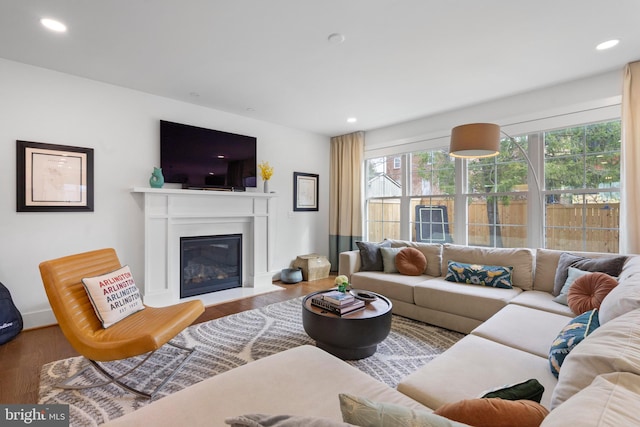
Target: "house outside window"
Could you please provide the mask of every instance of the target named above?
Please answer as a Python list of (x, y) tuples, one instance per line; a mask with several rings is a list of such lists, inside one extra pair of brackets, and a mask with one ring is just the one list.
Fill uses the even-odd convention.
[[(532, 132), (514, 137), (536, 165), (542, 192), (538, 192), (526, 159), (515, 145), (507, 137), (501, 142), (500, 155), (492, 158), (455, 161), (447, 155), (448, 147), (367, 160), (366, 217), (367, 240), (374, 241), (390, 238), (437, 243), (449, 242), (490, 247), (536, 247), (572, 251), (618, 252), (619, 238), (620, 172), (620, 120), (614, 120), (548, 131)], [(530, 221), (533, 204), (540, 206), (544, 216), (542, 221)], [(397, 157), (401, 158), (401, 167), (387, 174)]]

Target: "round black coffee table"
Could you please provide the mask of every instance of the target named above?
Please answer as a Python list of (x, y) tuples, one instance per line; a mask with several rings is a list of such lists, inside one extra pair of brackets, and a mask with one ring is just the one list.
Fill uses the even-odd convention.
[(366, 292), (376, 295), (377, 299), (366, 304), (365, 308), (346, 315), (340, 316), (326, 311), (311, 304), (311, 298), (320, 293), (329, 291), (320, 291), (307, 295), (303, 300), (302, 320), (304, 328), (307, 334), (316, 341), (316, 346), (344, 360), (352, 360), (365, 358), (374, 354), (377, 349), (377, 344), (383, 341), (390, 332), (392, 316), (392, 302), (383, 296), (369, 291)]

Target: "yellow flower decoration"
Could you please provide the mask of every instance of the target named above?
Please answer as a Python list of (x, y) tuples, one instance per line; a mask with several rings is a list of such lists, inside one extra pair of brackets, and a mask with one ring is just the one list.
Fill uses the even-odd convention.
[(262, 179), (266, 181), (270, 179), (273, 174), (273, 167), (269, 165), (269, 163), (265, 161), (262, 162), (257, 165), (260, 169)]

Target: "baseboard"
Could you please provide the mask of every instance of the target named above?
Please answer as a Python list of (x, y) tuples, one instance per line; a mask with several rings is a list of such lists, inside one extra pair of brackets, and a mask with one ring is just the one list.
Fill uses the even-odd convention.
[(40, 311), (27, 313), (22, 313), (23, 318), (24, 330), (33, 329), (49, 326), (57, 324), (57, 321), (51, 309), (48, 309)]

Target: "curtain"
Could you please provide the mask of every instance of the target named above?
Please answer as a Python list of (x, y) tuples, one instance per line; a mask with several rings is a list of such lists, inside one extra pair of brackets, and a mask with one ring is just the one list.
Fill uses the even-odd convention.
[(620, 234), (620, 253), (640, 253), (640, 62), (634, 62), (626, 65), (624, 72), (624, 78), (622, 100), (622, 112), (621, 183)]
[(330, 261), (333, 272), (338, 270), (339, 253), (357, 248), (354, 241), (362, 240), (362, 173), (364, 153), (364, 132), (356, 132), (351, 134), (339, 136), (331, 138), (330, 196), (329, 230), (330, 234)]

